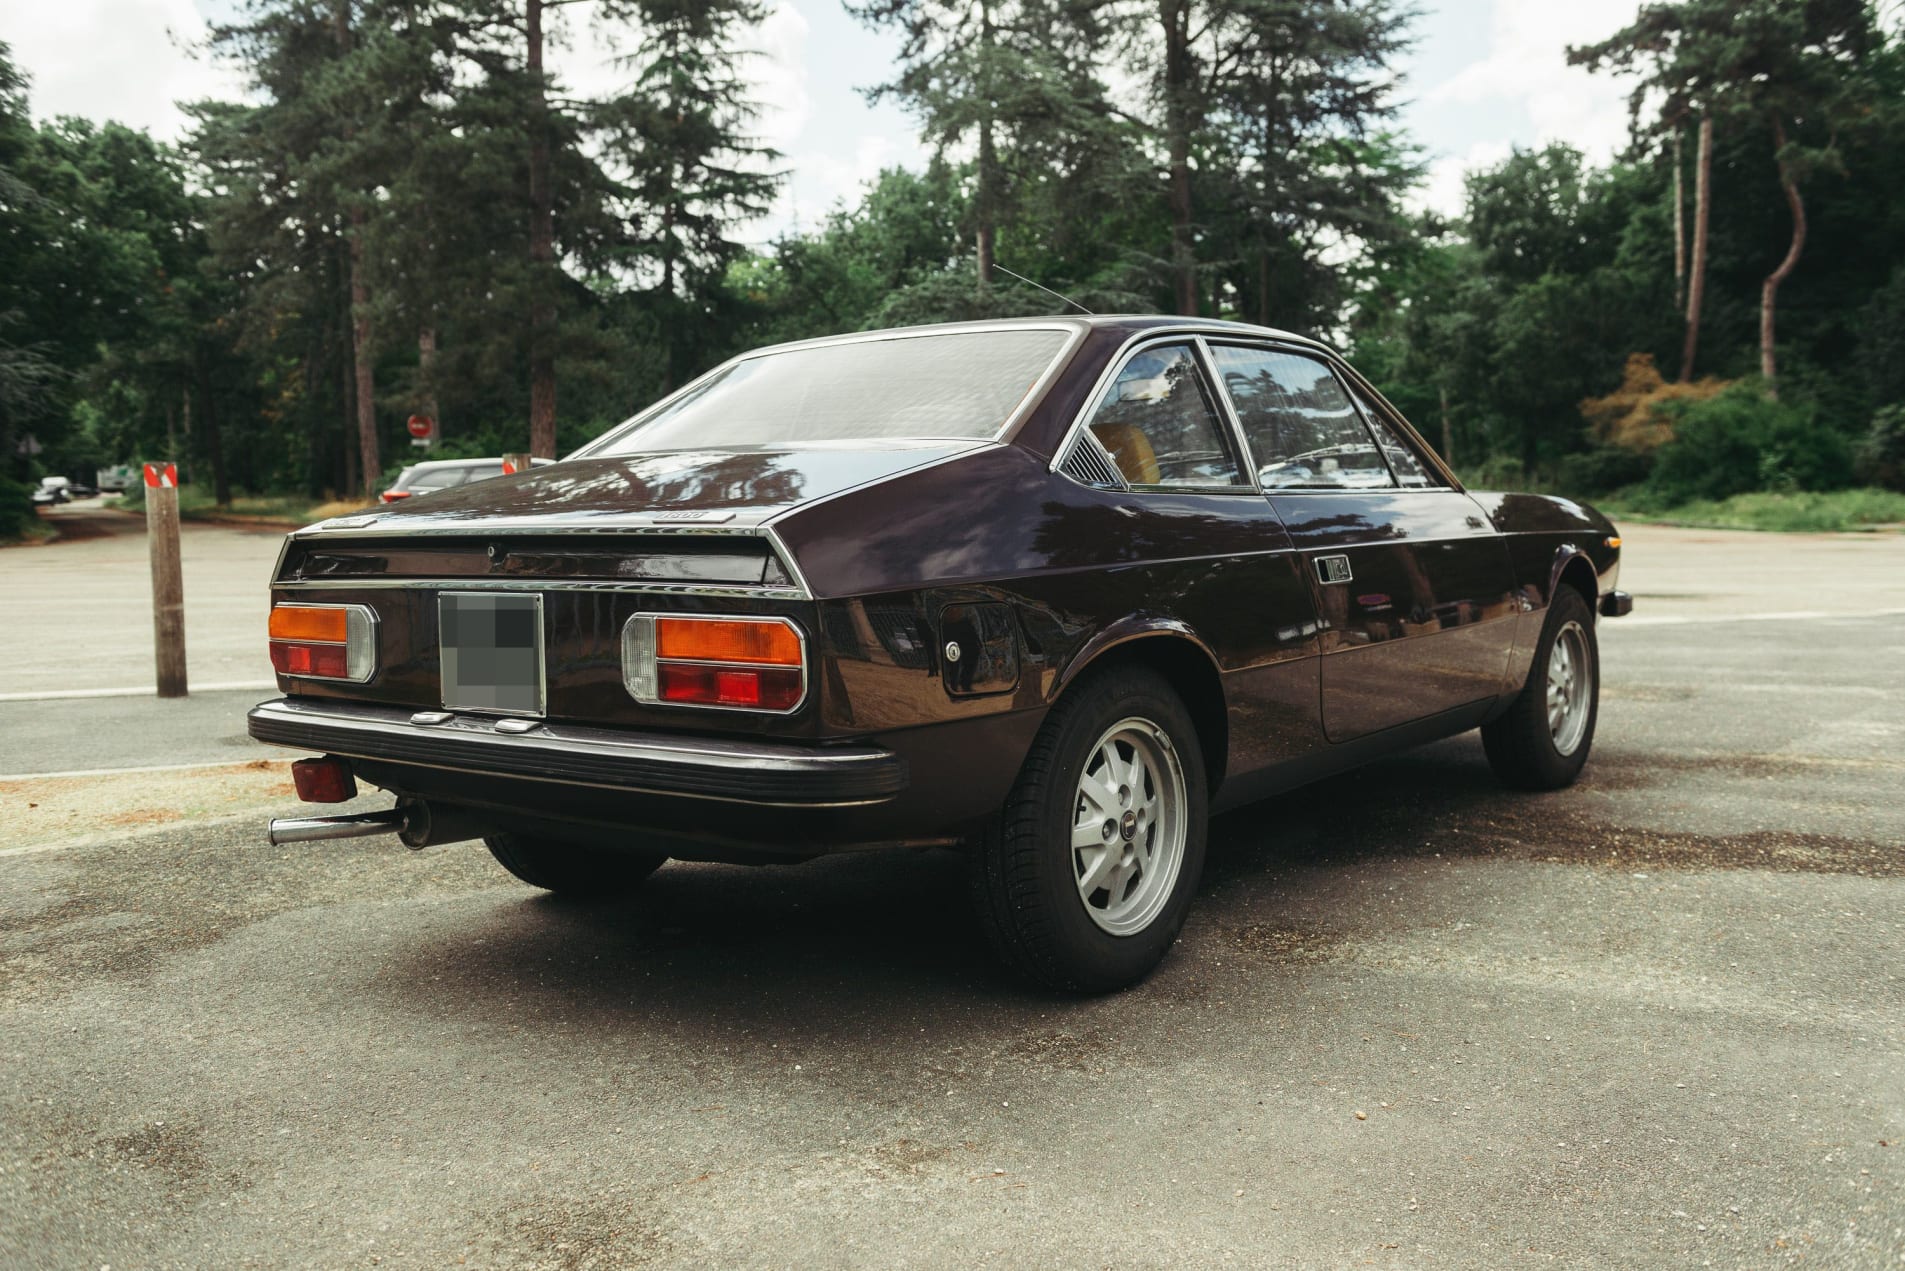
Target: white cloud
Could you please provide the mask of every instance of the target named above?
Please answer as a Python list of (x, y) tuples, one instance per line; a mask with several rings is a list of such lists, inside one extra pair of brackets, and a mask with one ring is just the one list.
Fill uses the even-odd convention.
[[(1451, 104), (1525, 111), (1534, 135), (1511, 140), (1537, 145), (1563, 140), (1583, 150), (1592, 160), (1605, 161), (1624, 145), (1629, 131), (1625, 98), (1630, 82), (1566, 64), (1567, 47), (1595, 42), (1633, 21), (1639, 0), (1495, 0), (1486, 53), (1446, 80), (1427, 89), (1421, 101), (1428, 106)], [(1442, 177), (1442, 193), (1447, 193), (1447, 176)]]
[(754, 88), (754, 99), (762, 109), (755, 126), (761, 141), (777, 150), (788, 151), (796, 144), (812, 118), (812, 102), (809, 86), (808, 40), (809, 22), (791, 3), (781, 0), (761, 24), (752, 43), (755, 51), (746, 63)]
[(1440, 156), (1430, 163), (1425, 182), (1416, 192), (1411, 204), (1417, 210), (1430, 210), (1450, 217), (1459, 216), (1465, 209), (1465, 178), (1468, 172), (1496, 164), (1509, 156), (1513, 145), (1507, 139), (1492, 138), (1474, 142), (1462, 154)]
[(186, 48), (202, 41), (208, 28), (191, 0), (20, 0), (0, 12), (0, 40), (11, 45), (14, 63), (31, 77), (29, 104), (34, 116), (79, 115), (145, 128), (166, 140), (178, 139), (189, 121), (175, 103), (209, 97), (235, 98), (243, 93), (242, 79), (228, 68), (188, 54)]

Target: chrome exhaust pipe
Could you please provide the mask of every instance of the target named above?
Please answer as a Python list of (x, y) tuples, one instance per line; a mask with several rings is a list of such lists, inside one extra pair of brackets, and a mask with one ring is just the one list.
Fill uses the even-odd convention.
[(270, 845), (277, 846), (298, 843), (337, 840), (401, 832), (405, 829), (408, 816), (401, 806), (380, 812), (328, 817), (275, 818), (270, 821), (268, 833)]
[(348, 839), (394, 833), (412, 850), (482, 837), (485, 827), (456, 808), (438, 809), (421, 800), (406, 799), (386, 811), (329, 817), (275, 818), (269, 824), (268, 834), (271, 845)]

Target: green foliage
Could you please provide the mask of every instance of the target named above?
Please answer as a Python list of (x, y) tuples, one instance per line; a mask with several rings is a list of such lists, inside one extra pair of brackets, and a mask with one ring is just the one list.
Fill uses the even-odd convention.
[(1673, 440), (1660, 448), (1647, 484), (1650, 498), (1664, 505), (1725, 498), (1754, 491), (1832, 491), (1849, 485), (1852, 473), (1851, 449), (1839, 433), (1820, 426), (1811, 407), (1770, 400), (1759, 385), (1743, 382), (1708, 400), (1674, 402), (1661, 407), (1672, 416)]
[(1646, 480), (1653, 469), (1652, 455), (1620, 446), (1597, 446), (1588, 450), (1565, 456), (1559, 463), (1557, 485), (1562, 492), (1586, 496), (1600, 495), (1623, 489)]
[(1646, 487), (1637, 487), (1615, 498), (1596, 501), (1599, 508), (1618, 522), (1649, 521), (1692, 527), (1787, 532), (1838, 532), (1905, 527), (1905, 494), (1866, 487), (1819, 493), (1753, 492), (1722, 499), (1675, 503), (1654, 498)]
[(1856, 452), (1856, 467), (1860, 479), (1895, 491), (1905, 491), (1905, 402), (1880, 409), (1874, 417), (1870, 430), (1858, 445)]
[(37, 515), (30, 500), (30, 487), (0, 474), (0, 542), (19, 539), (25, 534), (30, 524), (37, 520)]

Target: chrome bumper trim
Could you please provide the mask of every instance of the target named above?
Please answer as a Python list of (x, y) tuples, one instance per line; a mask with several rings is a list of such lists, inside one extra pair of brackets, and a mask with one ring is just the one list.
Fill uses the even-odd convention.
[(889, 751), (865, 745), (827, 747), (682, 737), (546, 722), (525, 733), (498, 732), (491, 718), (459, 713), (441, 724), (412, 724), (410, 707), (385, 707), (288, 699), (263, 702), (248, 714), (248, 733), (260, 742), (363, 760), (654, 795), (724, 801), (758, 806), (812, 808), (860, 806), (888, 801), (908, 787), (906, 759)]

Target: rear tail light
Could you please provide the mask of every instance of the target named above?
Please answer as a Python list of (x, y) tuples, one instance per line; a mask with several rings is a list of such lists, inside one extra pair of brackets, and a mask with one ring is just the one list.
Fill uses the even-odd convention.
[(270, 657), (280, 675), (365, 683), (376, 671), (375, 614), (364, 605), (326, 605), (280, 604), (273, 607), (269, 618)]
[(803, 634), (785, 618), (722, 618), (637, 614), (628, 621), (623, 633), (623, 668), (625, 685), (633, 698), (644, 703), (745, 710), (786, 714), (798, 709), (807, 694)]
[(383, 503), (389, 504), (405, 498), (410, 497), (411, 491), (393, 489), (383, 492), (380, 497)]

